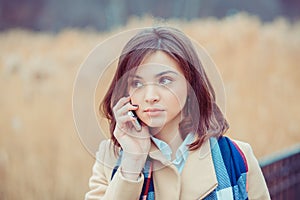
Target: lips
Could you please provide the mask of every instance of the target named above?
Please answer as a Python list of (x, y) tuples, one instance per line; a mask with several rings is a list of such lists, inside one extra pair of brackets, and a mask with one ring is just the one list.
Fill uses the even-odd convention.
[(148, 115), (151, 116), (154, 116), (152, 117), (160, 115), (166, 110), (159, 108), (148, 108), (143, 111)]

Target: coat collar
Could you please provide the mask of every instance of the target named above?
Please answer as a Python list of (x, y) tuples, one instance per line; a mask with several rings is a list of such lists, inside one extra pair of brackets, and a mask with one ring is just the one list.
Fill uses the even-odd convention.
[[(218, 185), (215, 171), (211, 153), (211, 148), (209, 140), (208, 140), (197, 150), (189, 152), (189, 155), (187, 159), (181, 175), (178, 172), (175, 166), (171, 164), (171, 162), (167, 160), (154, 144), (152, 143), (149, 155), (154, 161), (153, 163), (155, 192), (157, 199), (176, 199), (180, 196), (180, 199), (196, 199), (203, 198), (215, 189)], [(171, 198), (170, 195), (175, 195)]]

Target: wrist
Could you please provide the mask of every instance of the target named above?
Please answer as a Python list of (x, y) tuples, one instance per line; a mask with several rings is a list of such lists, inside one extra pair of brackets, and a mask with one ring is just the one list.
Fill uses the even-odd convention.
[(130, 155), (123, 154), (121, 165), (120, 167), (122, 175), (126, 178), (130, 179), (131, 180), (137, 180), (140, 176), (146, 161), (147, 157), (147, 154), (145, 157), (145, 155), (138, 157)]
[(137, 172), (127, 171), (125, 168), (125, 171), (121, 165), (120, 168), (120, 172), (122, 176), (126, 179), (131, 181), (135, 181), (139, 180), (141, 176), (141, 172), (135, 173)]

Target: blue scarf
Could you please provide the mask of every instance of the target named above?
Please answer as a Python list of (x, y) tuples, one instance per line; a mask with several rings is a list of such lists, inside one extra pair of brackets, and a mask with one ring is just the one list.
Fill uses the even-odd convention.
[(227, 137), (221, 136), (218, 141), (214, 138), (210, 138), (211, 149), (214, 166), (216, 173), (218, 184), (217, 188), (204, 199), (207, 200), (212, 200), (217, 199), (232, 200), (230, 199), (239, 200), (244, 200), (248, 199), (247, 186), (247, 176), (248, 168), (246, 159), (243, 153), (237, 145), (236, 143), (235, 143)]
[[(232, 199), (237, 200), (248, 200), (247, 185), (247, 180), (246, 180), (248, 169), (247, 162), (243, 153), (237, 145), (236, 143), (235, 143), (227, 137), (222, 136), (218, 140), (215, 138), (210, 138), (211, 152), (218, 183), (217, 188), (206, 197), (205, 196), (205, 200), (209, 200), (224, 199), (228, 200)], [(152, 162), (150, 157), (148, 157), (142, 172), (144, 176), (144, 182), (142, 190), (140, 197), (140, 200), (154, 200), (155, 196), (153, 180), (152, 175)], [(121, 161), (122, 151), (117, 163), (113, 170), (111, 178), (112, 179), (118, 168)]]

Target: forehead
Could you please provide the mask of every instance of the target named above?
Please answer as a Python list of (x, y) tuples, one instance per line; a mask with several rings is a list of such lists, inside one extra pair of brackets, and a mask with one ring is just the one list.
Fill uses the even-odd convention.
[(173, 71), (177, 73), (178, 74), (183, 76), (183, 73), (179, 63), (166, 53), (162, 51), (157, 51), (145, 57), (141, 63), (137, 68), (135, 74), (140, 75), (146, 75), (150, 76), (159, 73), (163, 71)]

